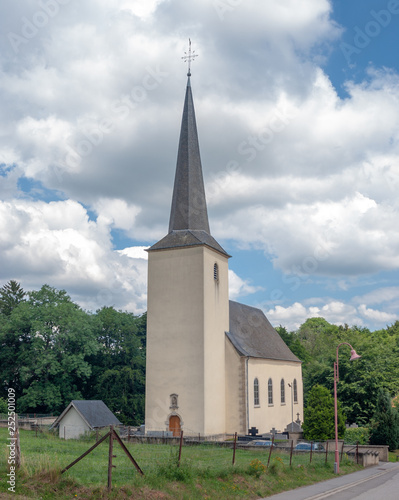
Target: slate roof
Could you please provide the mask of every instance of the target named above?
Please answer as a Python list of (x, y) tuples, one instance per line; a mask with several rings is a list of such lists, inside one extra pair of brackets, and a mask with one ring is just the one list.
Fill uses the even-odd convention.
[(190, 76), (188, 78), (182, 119), (174, 186), (169, 227), (169, 231), (189, 229), (196, 230), (202, 230), (210, 233), (201, 163), (199, 146), (194, 107), (190, 81)]
[(171, 248), (187, 247), (190, 246), (206, 245), (216, 250), (221, 253), (230, 257), (214, 238), (211, 235), (204, 231), (198, 230), (177, 230), (169, 233), (169, 234), (149, 248), (149, 250), (157, 250)]
[(148, 249), (149, 251), (192, 246), (206, 245), (229, 257), (230, 257), (210, 234), (206, 200), (195, 115), (190, 79), (188, 75), (181, 127), (174, 185), (169, 224), (169, 234)]
[(51, 427), (56, 427), (69, 410), (74, 406), (75, 409), (85, 421), (92, 429), (96, 428), (105, 427), (111, 425), (121, 425), (121, 422), (117, 418), (105, 404), (102, 400), (72, 400), (68, 406), (56, 420)]
[(291, 351), (260, 309), (245, 305), (234, 301), (229, 301), (229, 307), (230, 329), (226, 334), (240, 355), (257, 358), (299, 362), (300, 361)]

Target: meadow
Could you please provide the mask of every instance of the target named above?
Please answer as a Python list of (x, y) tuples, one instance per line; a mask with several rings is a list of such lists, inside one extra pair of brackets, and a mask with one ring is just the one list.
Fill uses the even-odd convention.
[[(18, 499), (34, 498), (39, 499), (126, 499), (169, 499), (174, 500), (259, 498), (334, 477), (333, 470), (334, 455), (330, 453), (326, 464), (325, 454), (313, 454), (311, 464), (309, 453), (294, 454), (290, 467), (290, 454), (278, 448), (273, 450), (268, 468), (269, 449), (237, 449), (234, 467), (232, 463), (233, 449), (210, 444), (183, 446), (180, 467), (178, 463), (179, 447), (166, 444), (125, 444), (145, 474), (140, 475), (115, 440), (111, 492), (107, 491), (108, 451), (108, 439), (99, 445), (96, 449), (62, 475), (60, 471), (91, 447), (95, 442), (95, 436), (65, 441), (48, 432), (37, 433), (21, 430), (21, 445), (22, 463), (16, 478), (16, 492), (8, 494), (7, 487), (7, 429), (0, 428), (0, 441), (2, 451), (0, 455), (0, 497)], [(344, 456), (341, 466), (341, 473), (350, 473), (361, 468)]]

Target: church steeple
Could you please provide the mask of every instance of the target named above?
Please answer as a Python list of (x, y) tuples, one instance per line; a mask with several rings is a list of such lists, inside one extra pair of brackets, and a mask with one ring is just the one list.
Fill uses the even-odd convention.
[(169, 226), (169, 232), (176, 230), (201, 230), (210, 233), (200, 154), (194, 107), (189, 72), (182, 118), (174, 187)]
[(191, 52), (191, 42), (190, 40), (189, 51), (182, 59), (188, 62), (188, 77), (181, 126), (173, 194), (170, 216), (168, 235), (150, 247), (149, 251), (183, 247), (205, 245), (229, 257), (225, 251), (210, 234), (206, 200), (203, 178), (197, 129), (190, 79), (191, 74), (190, 63), (197, 55)]

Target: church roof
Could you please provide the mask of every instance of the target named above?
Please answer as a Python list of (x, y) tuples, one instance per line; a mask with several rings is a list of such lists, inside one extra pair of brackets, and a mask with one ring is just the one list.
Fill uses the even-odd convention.
[(149, 250), (156, 250), (191, 246), (206, 245), (225, 255), (228, 255), (225, 251), (213, 237), (205, 231), (199, 230), (175, 230), (170, 233), (152, 246)]
[(189, 72), (186, 90), (178, 150), (176, 170), (169, 225), (169, 234), (148, 249), (148, 251), (191, 246), (206, 245), (229, 257), (225, 251), (210, 234), (206, 200), (195, 115)]
[(230, 331), (225, 333), (240, 355), (257, 358), (287, 361), (301, 362), (291, 351), (260, 309), (245, 305), (231, 300), (229, 303)]

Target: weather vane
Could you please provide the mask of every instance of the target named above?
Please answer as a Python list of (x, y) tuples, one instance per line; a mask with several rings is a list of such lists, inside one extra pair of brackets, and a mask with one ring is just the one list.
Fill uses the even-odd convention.
[(182, 58), (184, 62), (188, 62), (188, 71), (187, 76), (191, 76), (191, 61), (195, 59), (194, 58), (198, 57), (198, 54), (195, 54), (195, 51), (192, 52), (191, 49), (191, 39), (189, 39), (189, 47), (188, 54), (186, 51), (184, 56)]

